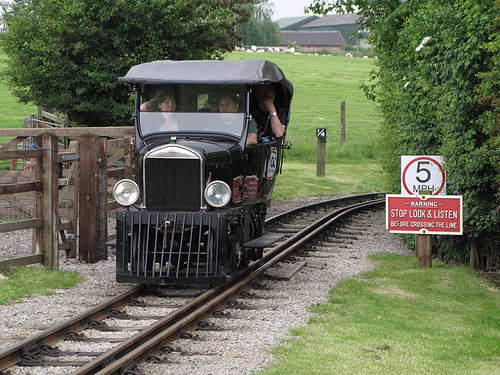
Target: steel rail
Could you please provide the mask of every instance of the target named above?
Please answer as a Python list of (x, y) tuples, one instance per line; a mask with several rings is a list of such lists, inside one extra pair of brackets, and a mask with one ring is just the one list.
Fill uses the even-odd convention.
[(98, 319), (102, 319), (106, 312), (124, 304), (124, 300), (131, 298), (137, 295), (146, 288), (142, 285), (136, 285), (128, 290), (68, 320), (53, 327), (51, 327), (0, 352), (0, 371), (6, 369), (15, 365), (21, 361), (23, 349), (34, 345), (47, 344), (52, 344), (66, 332), (75, 329), (79, 329), (91, 320)]
[[(208, 291), (196, 299), (199, 307), (195, 308), (195, 301), (190, 302), (191, 308), (184, 311), (191, 310), (188, 314), (181, 317), (177, 320), (169, 316), (155, 324), (155, 328), (166, 326), (168, 327), (152, 337), (153, 329), (148, 328), (148, 334), (151, 338), (131, 350), (129, 342), (123, 343), (109, 352), (104, 354), (71, 374), (74, 375), (82, 375), (86, 374), (107, 375), (115, 374), (128, 365), (146, 356), (160, 346), (172, 340), (176, 336), (185, 331), (203, 317), (216, 309), (240, 290), (248, 285), (270, 267), (278, 262), (340, 218), (351, 212), (364, 208), (384, 204), (385, 199), (379, 199), (368, 202), (357, 203), (350, 206), (339, 208), (295, 234), (284, 242), (270, 250), (264, 257), (250, 266), (251, 272), (240, 280), (235, 280), (225, 290), (223, 285)], [(107, 366), (95, 372), (102, 364)], [(136, 343), (142, 341), (134, 338), (131, 339)], [(175, 314), (178, 319), (180, 314)]]
[(375, 192), (371, 193), (368, 193), (351, 195), (338, 198), (333, 198), (326, 200), (315, 202), (302, 206), (298, 207), (282, 212), (271, 217), (266, 219), (265, 223), (268, 224), (272, 223), (288, 215), (312, 208), (324, 206), (331, 204), (338, 203), (354, 199), (359, 199), (374, 198), (378, 196), (387, 193), (385, 192)]

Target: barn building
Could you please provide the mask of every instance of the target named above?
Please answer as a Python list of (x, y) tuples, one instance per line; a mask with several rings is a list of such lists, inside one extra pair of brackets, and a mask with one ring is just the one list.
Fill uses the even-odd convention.
[(300, 26), (302, 26), (315, 20), (320, 18), (319, 16), (315, 15), (304, 15), (306, 16), (290, 17), (286, 17), (282, 18), (277, 21), (280, 29), (281, 31), (285, 31), (298, 30)]
[(347, 45), (358, 46), (364, 46), (365, 42), (362, 33), (360, 36), (358, 23), (359, 17), (357, 14), (335, 14), (316, 19), (308, 23), (302, 24), (297, 30), (304, 31), (315, 32), (336, 31), (340, 32)]
[(297, 44), (303, 50), (313, 50), (324, 49), (333, 51), (334, 50), (338, 50), (345, 46), (346, 42), (339, 31), (281, 31), (282, 40), (279, 46), (289, 46), (292, 44)]

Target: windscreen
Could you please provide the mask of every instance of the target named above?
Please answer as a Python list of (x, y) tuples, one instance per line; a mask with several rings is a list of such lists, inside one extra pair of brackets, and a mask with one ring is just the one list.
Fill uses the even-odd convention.
[(143, 136), (151, 134), (164, 132), (195, 133), (212, 133), (223, 134), (241, 138), (244, 126), (244, 88), (236, 86), (182, 85), (143, 85), (141, 93), (140, 115), (139, 120), (140, 131)]

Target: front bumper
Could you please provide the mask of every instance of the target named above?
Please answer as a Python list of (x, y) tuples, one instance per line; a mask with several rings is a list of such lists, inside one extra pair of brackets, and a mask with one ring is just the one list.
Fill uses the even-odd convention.
[(232, 225), (237, 223), (241, 213), (236, 208), (220, 211), (180, 212), (165, 212), (128, 210), (119, 212), (117, 216), (116, 280), (120, 282), (161, 285), (182, 284), (216, 284), (225, 283), (231, 271), (230, 262), (231, 244), (229, 240), (229, 235)]

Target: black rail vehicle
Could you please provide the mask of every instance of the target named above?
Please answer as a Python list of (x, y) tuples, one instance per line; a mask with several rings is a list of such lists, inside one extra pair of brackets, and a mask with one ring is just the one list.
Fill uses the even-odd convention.
[[(293, 87), (278, 66), (266, 60), (245, 60), (241, 61), (159, 61), (133, 66), (120, 81), (133, 84), (135, 95), (135, 181), (126, 179), (118, 182), (113, 189), (114, 198), (125, 207), (117, 216), (116, 267), (117, 281), (160, 285), (185, 284), (213, 284), (224, 283), (230, 275), (262, 256), (262, 248), (277, 239), (277, 234), (263, 232), (266, 210), (269, 205), (276, 176), (281, 167), (284, 138), (274, 138), (268, 122), (267, 112), (261, 109), (255, 96), (256, 87), (260, 85), (273, 85), (276, 93), (275, 103), (282, 123), (288, 125)], [(225, 95), (237, 98), (239, 107), (238, 112), (219, 113), (218, 100)], [(168, 113), (150, 105), (159, 95), (172, 96), (175, 103)], [(246, 146), (247, 133), (253, 118), (257, 119), (258, 144)]]

